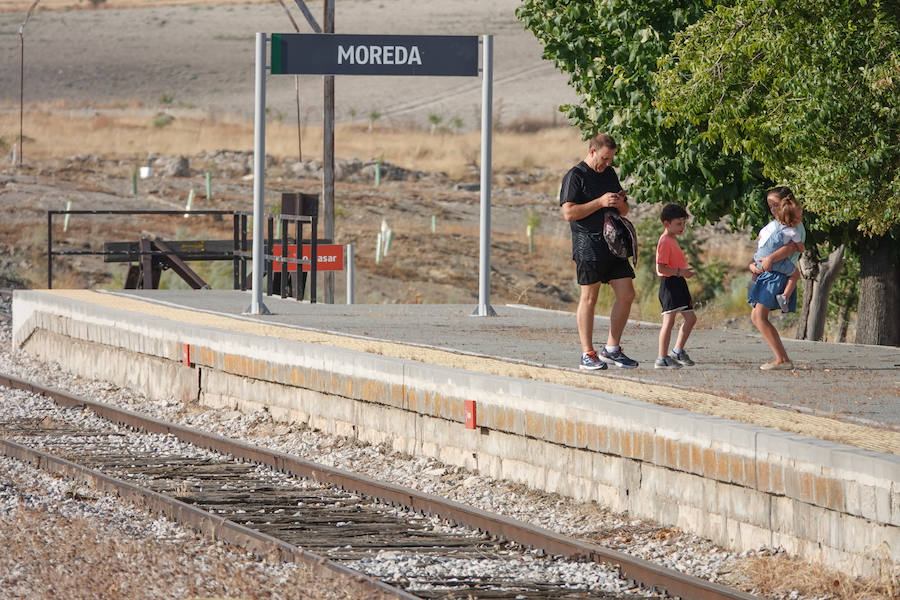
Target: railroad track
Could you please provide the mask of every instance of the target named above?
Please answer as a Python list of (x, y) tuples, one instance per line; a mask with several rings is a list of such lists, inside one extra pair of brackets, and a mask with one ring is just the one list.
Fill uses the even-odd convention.
[[(0, 436), (15, 436), (20, 443), (0, 440), (0, 452), (72, 476), (232, 543), (240, 544), (264, 556), (275, 552), (285, 559), (309, 562), (343, 574), (382, 593), (404, 598), (470, 597), (497, 598), (628, 598), (634, 585), (644, 589), (643, 596), (654, 594), (702, 600), (737, 599), (750, 600), (753, 596), (696, 578), (608, 549), (422, 493), (272, 451), (89, 401), (0, 373), (0, 385), (46, 396), (63, 406), (86, 408), (115, 424), (196, 446), (191, 452), (160, 449), (158, 440), (153, 451), (137, 452), (133, 446), (138, 434), (109, 427), (72, 428), (71, 424), (36, 417), (0, 425)], [(567, 586), (565, 581), (517, 581), (515, 576), (483, 576), (463, 567), (459, 573), (443, 567), (498, 561), (516, 562), (540, 560), (541, 554), (581, 563), (585, 569), (607, 564), (623, 581), (612, 591)], [(425, 567), (422, 577), (393, 577), (373, 567), (373, 556), (421, 563)], [(26, 449), (25, 441), (44, 450)]]

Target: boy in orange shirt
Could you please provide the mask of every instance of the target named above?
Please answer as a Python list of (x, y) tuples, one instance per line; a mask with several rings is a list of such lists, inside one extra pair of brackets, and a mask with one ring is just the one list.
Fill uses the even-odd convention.
[[(684, 349), (688, 338), (697, 321), (686, 279), (695, 275), (694, 271), (688, 266), (687, 261), (675, 237), (684, 232), (688, 216), (684, 208), (676, 204), (667, 204), (661, 211), (661, 219), (665, 230), (659, 238), (656, 253), (656, 272), (660, 277), (659, 298), (662, 308), (662, 325), (659, 336), (658, 357), (655, 362), (655, 368), (679, 369), (683, 366), (691, 366), (695, 364)], [(672, 354), (668, 355), (668, 348), (677, 313), (682, 314), (684, 320), (678, 334)]]

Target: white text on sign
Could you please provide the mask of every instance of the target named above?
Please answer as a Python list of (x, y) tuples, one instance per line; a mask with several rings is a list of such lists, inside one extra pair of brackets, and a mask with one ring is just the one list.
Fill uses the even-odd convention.
[[(343, 245), (335, 244), (319, 244), (317, 247), (317, 269), (324, 271), (341, 271), (344, 269), (343, 262), (344, 262)], [(288, 244), (286, 256), (289, 258), (297, 258), (297, 247), (293, 244)], [(303, 244), (302, 258), (308, 260), (311, 253), (311, 249), (309, 244)], [(282, 248), (281, 244), (273, 244), (273, 254), (276, 256), (281, 256)], [(297, 269), (297, 264), (293, 263), (287, 263), (287, 270), (294, 273)], [(277, 271), (281, 269), (280, 263), (273, 261), (273, 269)], [(303, 264), (302, 271), (310, 271), (309, 265)]]
[(363, 65), (423, 65), (418, 46), (406, 47), (402, 46), (353, 45), (347, 46), (337, 45), (337, 61), (339, 65), (345, 63)]

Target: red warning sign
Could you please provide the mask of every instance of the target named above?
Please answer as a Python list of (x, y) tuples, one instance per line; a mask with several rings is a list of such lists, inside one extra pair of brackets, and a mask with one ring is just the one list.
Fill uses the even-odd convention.
[[(317, 247), (317, 269), (321, 271), (342, 271), (344, 267), (343, 245), (337, 244), (319, 244)], [(287, 247), (287, 256), (292, 259), (297, 257), (296, 245), (290, 244)], [(309, 259), (311, 252), (311, 246), (307, 244), (303, 244), (303, 259)], [(281, 252), (281, 244), (274, 244), (272, 255), (279, 256)], [(287, 268), (288, 272), (296, 272), (298, 264), (288, 263)], [(275, 272), (281, 271), (281, 264), (277, 261), (272, 261)], [(310, 269), (308, 265), (303, 265), (303, 271), (309, 271)]]

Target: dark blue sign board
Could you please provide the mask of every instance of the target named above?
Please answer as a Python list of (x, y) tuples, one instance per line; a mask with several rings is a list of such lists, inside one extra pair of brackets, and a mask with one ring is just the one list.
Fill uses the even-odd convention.
[(478, 76), (478, 36), (472, 36), (308, 34), (271, 34), (271, 74), (432, 76)]

